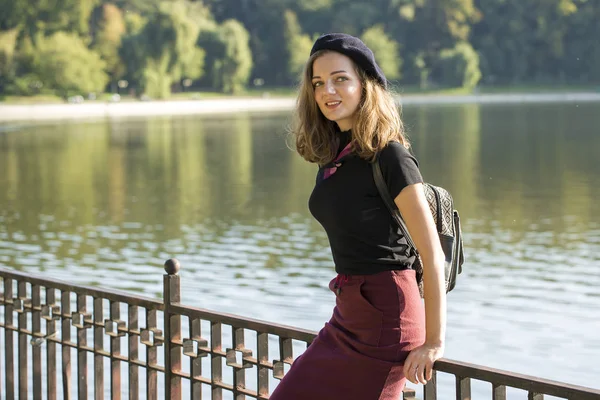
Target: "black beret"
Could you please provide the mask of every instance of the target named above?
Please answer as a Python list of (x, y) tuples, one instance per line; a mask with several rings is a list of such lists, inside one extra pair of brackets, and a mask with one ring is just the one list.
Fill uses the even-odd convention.
[(350, 35), (341, 33), (331, 33), (320, 36), (315, 42), (310, 53), (311, 57), (316, 52), (322, 50), (330, 50), (338, 52), (345, 55), (351, 59), (369, 76), (376, 79), (383, 87), (387, 89), (387, 80), (383, 72), (377, 64), (373, 53), (360, 39)]

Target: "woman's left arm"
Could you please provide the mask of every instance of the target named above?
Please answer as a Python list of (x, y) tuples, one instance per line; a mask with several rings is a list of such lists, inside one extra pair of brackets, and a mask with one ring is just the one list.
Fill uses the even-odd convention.
[(426, 336), (424, 344), (413, 350), (406, 359), (404, 367), (404, 374), (408, 380), (415, 384), (421, 383), (425, 384), (432, 376), (433, 363), (442, 356), (444, 351), (446, 320), (446, 302), (444, 268), (445, 256), (443, 252), (429, 206), (424, 193), (423, 185), (419, 183), (405, 187), (396, 197), (395, 202), (401, 213), (415, 245), (419, 252), (423, 267), (423, 283), (425, 306), (426, 328)]

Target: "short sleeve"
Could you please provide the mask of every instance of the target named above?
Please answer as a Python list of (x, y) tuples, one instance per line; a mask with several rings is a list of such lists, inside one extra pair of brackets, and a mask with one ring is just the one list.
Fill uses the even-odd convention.
[(391, 142), (381, 151), (380, 158), (380, 164), (383, 176), (391, 195), (393, 199), (407, 186), (418, 183), (422, 183), (423, 181), (416, 158), (399, 142)]

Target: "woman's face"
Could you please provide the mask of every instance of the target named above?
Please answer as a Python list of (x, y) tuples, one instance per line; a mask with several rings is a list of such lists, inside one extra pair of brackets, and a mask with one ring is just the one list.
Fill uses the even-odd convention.
[(313, 64), (313, 70), (312, 83), (314, 90), (314, 96), (320, 110), (326, 118), (337, 123), (341, 131), (346, 131), (352, 128), (357, 110), (361, 101), (362, 89), (362, 84), (356, 71), (353, 61), (348, 57), (342, 54), (335, 52), (328, 52), (317, 58)]

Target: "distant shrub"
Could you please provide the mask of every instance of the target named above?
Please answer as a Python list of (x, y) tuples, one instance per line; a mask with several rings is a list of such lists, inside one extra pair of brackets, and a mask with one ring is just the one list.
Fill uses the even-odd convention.
[(35, 84), (36, 80), (40, 82), (46, 90), (52, 90), (64, 98), (74, 94), (85, 94), (103, 91), (108, 81), (108, 77), (105, 71), (106, 64), (101, 58), (99, 54), (89, 49), (81, 38), (74, 34), (58, 32), (48, 37), (39, 36), (37, 40), (34, 49), (35, 54), (31, 60), (31, 74), (19, 86)]

